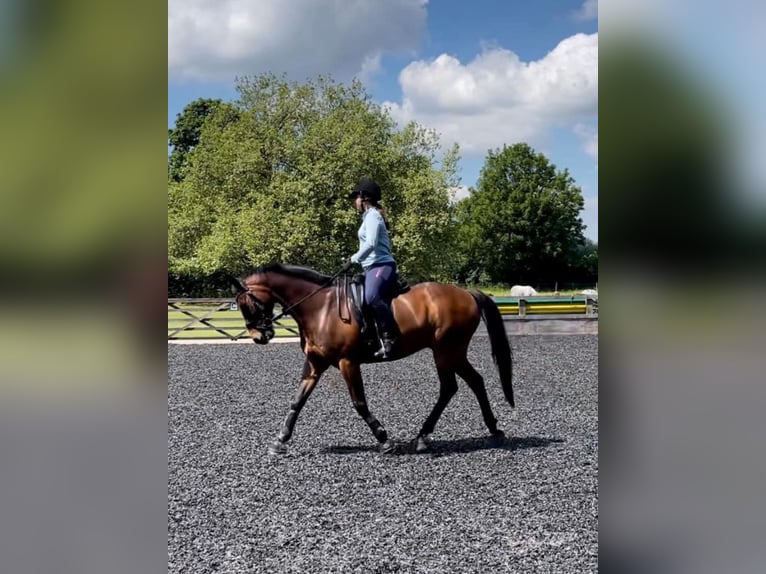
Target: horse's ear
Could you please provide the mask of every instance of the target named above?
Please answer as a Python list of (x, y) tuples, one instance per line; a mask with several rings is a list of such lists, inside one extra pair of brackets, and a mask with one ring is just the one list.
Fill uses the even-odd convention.
[(248, 290), (244, 286), (239, 279), (231, 275), (227, 275), (231, 284), (232, 292), (234, 295), (238, 295)]

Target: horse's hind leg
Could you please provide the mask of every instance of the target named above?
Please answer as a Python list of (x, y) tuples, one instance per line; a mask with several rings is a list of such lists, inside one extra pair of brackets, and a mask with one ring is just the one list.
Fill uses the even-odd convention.
[(275, 442), (270, 446), (268, 450), (270, 454), (285, 454), (287, 451), (286, 444), (291, 437), (299, 414), (312, 392), (322, 373), (326, 370), (326, 366), (320, 364), (307, 358), (304, 364), (300, 385), (291, 405), (282, 427)]
[(484, 381), (482, 377), (473, 367), (466, 358), (465, 361), (458, 365), (456, 370), (458, 375), (464, 380), (475, 395), (478, 401), (484, 421), (489, 431), (493, 436), (500, 437), (504, 436), (503, 432), (497, 428), (497, 421), (491, 408), (488, 398)]
[(421, 452), (427, 449), (427, 438), (434, 430), (436, 424), (445, 408), (457, 391), (457, 384), (454, 367), (452, 365), (452, 360), (446, 356), (441, 356), (434, 353), (440, 384), (440, 391), (438, 399), (430, 414), (424, 423), (418, 435), (417, 440), (416, 451)]
[(354, 407), (357, 412), (368, 425), (373, 434), (380, 444), (380, 451), (385, 454), (392, 453), (395, 449), (395, 444), (388, 439), (387, 431), (385, 429), (375, 416), (371, 414), (367, 405), (361, 373), (360, 364), (345, 359), (340, 361), (339, 365), (339, 369), (346, 382)]

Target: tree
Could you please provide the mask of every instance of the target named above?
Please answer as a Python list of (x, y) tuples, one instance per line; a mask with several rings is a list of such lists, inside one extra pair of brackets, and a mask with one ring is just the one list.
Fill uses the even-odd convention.
[(266, 74), (238, 81), (239, 100), (231, 105), (238, 112), (233, 120), (220, 105), (203, 121), (197, 145), (188, 153), (183, 180), (168, 182), (168, 241), (170, 270), (179, 273), (209, 274), (223, 270), (236, 273), (267, 262), (278, 261), (309, 266), (325, 272), (335, 271), (357, 247), (358, 218), (347, 195), (361, 176), (375, 177), (383, 189), (383, 203), (389, 213), (395, 254), (403, 274), (430, 277), (443, 275), (445, 257), (434, 257), (450, 233), (449, 189), (456, 184), (457, 147), (446, 153), (437, 168), (438, 135), (413, 123), (399, 130), (384, 108), (372, 102), (359, 81), (345, 86), (323, 77), (301, 84)]
[(583, 243), (576, 246), (574, 259), (567, 277), (562, 280), (578, 284), (582, 284), (595, 285), (598, 281), (598, 244), (589, 239), (585, 238)]
[(187, 158), (190, 153), (199, 142), (200, 134), (205, 120), (216, 112), (220, 107), (225, 106), (227, 117), (232, 120), (237, 114), (232, 106), (225, 104), (219, 99), (208, 99), (200, 98), (190, 103), (177, 115), (174, 128), (168, 130), (168, 144), (173, 147), (168, 163), (168, 173), (170, 180), (178, 182), (182, 180)]
[(543, 154), (536, 153), (528, 144), (521, 143), (489, 152), (481, 172), (477, 187), (467, 198), (458, 204), (456, 216), (460, 251), (457, 257), (458, 275), (464, 280), (509, 283), (553, 281), (572, 264), (578, 245), (584, 242), (582, 221), (578, 215), (585, 205), (582, 194), (567, 171), (559, 172)]

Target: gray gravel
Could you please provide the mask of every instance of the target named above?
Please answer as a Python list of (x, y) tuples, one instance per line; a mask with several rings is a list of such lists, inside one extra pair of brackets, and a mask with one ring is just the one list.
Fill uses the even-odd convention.
[(369, 407), (401, 446), (399, 455), (379, 455), (374, 437), (353, 408), (340, 373), (333, 369), (326, 373), (301, 414), (286, 457), (268, 456), (267, 447), (277, 434), (297, 385), (304, 357), (296, 344), (168, 346), (168, 572), (420, 573), (555, 572), (566, 573), (597, 572), (598, 483), (597, 336), (521, 337), (513, 340), (516, 412), (504, 402), (486, 337), (475, 336), (468, 356), (486, 381), (491, 404), (508, 438), (496, 443), (488, 438), (475, 398), (463, 382), (436, 427), (430, 453), (415, 455), (410, 445), (437, 398), (438, 380), (429, 350), (397, 362), (363, 367)]

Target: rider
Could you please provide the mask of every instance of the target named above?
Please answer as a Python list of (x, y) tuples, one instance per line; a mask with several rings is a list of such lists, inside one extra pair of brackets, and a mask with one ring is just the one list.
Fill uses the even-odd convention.
[(364, 217), (358, 232), (359, 249), (343, 267), (347, 270), (354, 262), (362, 265), (365, 278), (365, 301), (372, 309), (382, 346), (375, 354), (375, 358), (388, 359), (394, 351), (397, 343), (398, 330), (391, 308), (392, 295), (398, 280), (397, 267), (391, 252), (391, 243), (388, 231), (389, 226), (384, 209), (380, 206), (381, 194), (380, 186), (373, 179), (363, 178), (349, 195), (349, 199), (354, 199), (357, 211)]

